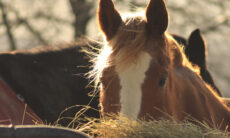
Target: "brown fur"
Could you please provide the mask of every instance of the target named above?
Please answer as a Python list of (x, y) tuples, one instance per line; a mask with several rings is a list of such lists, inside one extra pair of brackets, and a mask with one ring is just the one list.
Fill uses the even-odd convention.
[[(111, 80), (111, 76), (103, 76), (103, 78), (101, 78), (101, 82), (106, 85), (102, 85), (101, 87), (102, 91), (100, 93), (100, 103), (104, 106), (101, 106), (102, 115), (104, 115), (104, 113), (113, 113), (115, 114), (119, 112), (120, 110), (120, 94), (115, 92), (120, 90), (119, 79), (117, 75), (113, 76), (112, 78)], [(103, 74), (109, 74), (114, 71), (114, 68), (108, 68), (103, 71)], [(106, 86), (110, 86), (110, 83), (113, 84), (111, 87), (104, 87)]]
[[(147, 8), (147, 19), (142, 18), (138, 16), (137, 18), (130, 18), (123, 21), (111, 40), (109, 40), (105, 46), (111, 48), (110, 54), (104, 62), (105, 66), (102, 68), (97, 69), (98, 66), (94, 69), (99, 77), (102, 84), (100, 98), (102, 108), (102, 112), (109, 113), (119, 113), (120, 108), (119, 93), (121, 88), (118, 76), (115, 70), (118, 66), (120, 71), (125, 70), (131, 63), (135, 63), (143, 51), (147, 52), (152, 58), (149, 69), (146, 73), (146, 77), (142, 86), (142, 98), (141, 109), (138, 117), (145, 120), (162, 118), (163, 117), (171, 116), (177, 120), (183, 120), (190, 116), (202, 122), (204, 121), (212, 127), (217, 127), (223, 130), (230, 130), (230, 111), (222, 101), (215, 93), (201, 78), (197, 69), (193, 68), (191, 64), (187, 59), (179, 46), (167, 32), (165, 32), (168, 24), (168, 18), (167, 11), (164, 0), (151, 0)], [(167, 79), (164, 87), (159, 87), (159, 81), (163, 76)], [(110, 18), (114, 18), (112, 14)], [(101, 22), (100, 17), (98, 22)], [(111, 105), (116, 105), (115, 108)], [(154, 14), (148, 14), (150, 12)]]
[(226, 103), (226, 107), (227, 105), (230, 109), (230, 98), (221, 98), (222, 101), (225, 105)]

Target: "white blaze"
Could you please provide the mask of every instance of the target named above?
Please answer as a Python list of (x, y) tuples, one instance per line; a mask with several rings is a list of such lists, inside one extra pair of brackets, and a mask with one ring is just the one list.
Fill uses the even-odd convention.
[(118, 74), (120, 81), (121, 88), (120, 93), (120, 99), (121, 107), (120, 116), (123, 116), (131, 118), (135, 120), (136, 120), (140, 111), (141, 104), (142, 100), (142, 85), (145, 79), (145, 74), (148, 69), (150, 65), (151, 60), (151, 56), (147, 53), (145, 52), (142, 52), (137, 62), (135, 63), (130, 63), (130, 64), (125, 70), (121, 71), (119, 71), (119, 64), (117, 68), (116, 66), (116, 71)]

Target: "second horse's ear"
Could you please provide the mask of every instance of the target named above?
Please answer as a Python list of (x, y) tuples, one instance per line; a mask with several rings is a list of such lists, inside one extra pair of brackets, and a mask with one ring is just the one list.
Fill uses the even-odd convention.
[(206, 67), (206, 42), (202, 35), (201, 34), (199, 29), (195, 29), (197, 30), (194, 30), (191, 34), (188, 39), (187, 46), (185, 49), (185, 52), (187, 56), (191, 62), (198, 65), (198, 66), (202, 68), (202, 67)]
[(120, 14), (119, 14), (114, 5), (112, 1), (113, 0), (99, 0), (99, 6), (97, 14), (98, 22), (99, 26), (101, 30), (105, 35), (107, 40), (110, 40), (116, 33), (122, 21)]
[(166, 30), (168, 26), (168, 15), (167, 8), (165, 2), (165, 0), (150, 0), (150, 1), (146, 9), (146, 13), (147, 27), (147, 31), (148, 31), (152, 34), (162, 35)]

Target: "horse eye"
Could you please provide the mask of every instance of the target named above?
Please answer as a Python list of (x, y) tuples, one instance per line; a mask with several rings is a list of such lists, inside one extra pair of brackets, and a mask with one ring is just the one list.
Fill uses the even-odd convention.
[(164, 87), (166, 83), (167, 77), (162, 77), (159, 82), (159, 87), (162, 88)]

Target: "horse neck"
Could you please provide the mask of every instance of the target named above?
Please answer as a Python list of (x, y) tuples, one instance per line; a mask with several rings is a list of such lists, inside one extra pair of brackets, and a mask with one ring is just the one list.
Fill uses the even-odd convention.
[(172, 116), (174, 116), (179, 120), (185, 119), (188, 114), (190, 115), (199, 121), (206, 121), (209, 125), (215, 124), (215, 125), (223, 127), (223, 130), (226, 125), (230, 125), (230, 111), (221, 101), (214, 93), (211, 88), (210, 88), (202, 81), (198, 75), (193, 72), (188, 68), (184, 67), (182, 67), (174, 69), (173, 74), (171, 74), (170, 81), (170, 86), (169, 91), (174, 93), (174, 95), (169, 99), (171, 106), (169, 109), (171, 112)]

